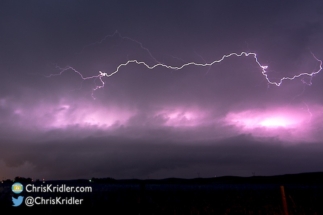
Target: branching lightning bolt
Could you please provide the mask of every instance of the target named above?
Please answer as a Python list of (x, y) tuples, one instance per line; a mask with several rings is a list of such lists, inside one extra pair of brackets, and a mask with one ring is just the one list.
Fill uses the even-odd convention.
[[(252, 56), (257, 64), (261, 70), (262, 75), (264, 76), (267, 81), (268, 86), (270, 85), (274, 85), (278, 87), (280, 86), (284, 80), (293, 80), (300, 77), (307, 76), (311, 78), (317, 74), (322, 70), (322, 60), (320, 60), (311, 52), (312, 55), (317, 62), (319, 62), (319, 69), (316, 71), (310, 73), (306, 72), (295, 75), (291, 77), (283, 77), (278, 81), (271, 81), (268, 76), (267, 72), (268, 66), (266, 65), (262, 65), (259, 61), (256, 53), (252, 52), (231, 53), (223, 56), (219, 60), (215, 60), (209, 63), (202, 63), (190, 62), (183, 64), (180, 66), (173, 66), (162, 63), (157, 60), (146, 47), (144, 47), (142, 43), (138, 41), (131, 38), (122, 36), (117, 30), (112, 35), (108, 35), (98, 42), (93, 43), (83, 47), (83, 51), (86, 47), (97, 44), (100, 44), (109, 37), (112, 37), (116, 35), (123, 39), (129, 40), (140, 45), (141, 49), (145, 50), (149, 55), (156, 63), (152, 65), (148, 65), (146, 62), (133, 59), (134, 60), (129, 60), (124, 63), (118, 65), (114, 71), (110, 73), (107, 73), (99, 71), (99, 74), (97, 75), (85, 77), (78, 71), (72, 67), (68, 66), (64, 68), (57, 67), (61, 71), (57, 74), (52, 74), (45, 77), (51, 77), (60, 75), (67, 71), (71, 70), (76, 73), (84, 80), (95, 79), (99, 79), (101, 84), (96, 86), (92, 90), (92, 96), (95, 100), (94, 93), (95, 91), (104, 87), (105, 83), (103, 80), (103, 77), (110, 77), (114, 75), (120, 71), (122, 67), (126, 67), (127, 65), (132, 64), (142, 65), (151, 70), (159, 67), (163, 67), (172, 70), (180, 70), (186, 67), (191, 66), (206, 67), (210, 67), (215, 64), (223, 61), (227, 58), (234, 57), (232, 56), (241, 57), (247, 57)], [(310, 82), (308, 85), (312, 84)]]
[(162, 67), (173, 70), (180, 70), (186, 67), (191, 66), (196, 66), (209, 67), (217, 63), (221, 62), (227, 58), (234, 56), (239, 57), (246, 56), (244, 57), (252, 56), (255, 60), (261, 70), (262, 75), (266, 78), (267, 82), (272, 85), (280, 86), (284, 80), (293, 80), (296, 78), (304, 76), (308, 76), (312, 77), (317, 74), (322, 70), (322, 60), (320, 60), (312, 53), (313, 57), (319, 62), (319, 69), (311, 73), (306, 73), (306, 72), (295, 75), (291, 77), (285, 77), (281, 78), (279, 82), (270, 81), (266, 70), (269, 66), (262, 65), (259, 61), (256, 53), (250, 52), (251, 53), (244, 52), (239, 53), (241, 54), (235, 53), (231, 53), (227, 55), (223, 55), (219, 60), (216, 60), (210, 63), (201, 63), (191, 62), (183, 64), (180, 66), (173, 66), (161, 63), (157, 63), (151, 66), (146, 63), (147, 62), (135, 60), (130, 60), (117, 66), (116, 70), (111, 73), (106, 73), (99, 71), (99, 74), (97, 75), (85, 77), (78, 71), (72, 67), (68, 66), (64, 68), (60, 68), (60, 73), (56, 74), (52, 74), (46, 77), (58, 76), (69, 70), (71, 70), (79, 75), (83, 80), (94, 79), (99, 79), (102, 85), (97, 85), (92, 91), (92, 96), (94, 99), (94, 92), (99, 89), (104, 87), (105, 83), (102, 78), (105, 77), (110, 77), (114, 75), (119, 72), (121, 68), (126, 66), (130, 64), (144, 65), (146, 68), (151, 70), (157, 67)]
[(213, 61), (214, 62), (208, 63), (201, 63), (191, 62), (184, 64), (180, 66), (171, 66), (166, 64), (158, 63), (151, 66), (144, 62), (136, 60), (130, 60), (125, 63), (121, 64), (117, 67), (115, 71), (109, 74), (100, 72), (100, 76), (103, 76), (110, 77), (114, 75), (119, 72), (121, 67), (127, 66), (129, 64), (134, 63), (139, 65), (143, 65), (147, 68), (149, 69), (153, 69), (157, 67), (164, 67), (168, 69), (176, 70), (180, 70), (184, 68), (185, 67), (193, 65), (195, 66), (199, 66), (206, 67), (214, 65), (214, 64), (222, 62), (223, 60), (232, 56), (236, 56), (239, 57), (244, 56), (248, 57), (249, 56), (253, 56), (256, 62), (261, 69), (264, 76), (269, 84), (280, 86), (284, 80), (293, 80), (296, 78), (303, 76), (313, 76), (319, 73), (322, 69), (322, 61), (318, 59), (312, 54), (315, 59), (320, 63), (319, 69), (317, 71), (310, 73), (301, 73), (292, 77), (285, 77), (281, 78), (279, 82), (270, 81), (266, 70), (268, 66), (261, 65), (261, 64), (258, 59), (256, 53), (252, 53), (242, 52), (240, 54), (236, 53), (231, 53), (227, 55), (223, 55), (221, 59)]
[(145, 50), (148, 54), (156, 63), (160, 63), (152, 54), (149, 49), (145, 47), (142, 43), (132, 38), (126, 36), (122, 36), (118, 31), (117, 29), (113, 34), (106, 35), (104, 38), (99, 41), (89, 44), (83, 47), (82, 51), (79, 53), (82, 53), (86, 48), (94, 45), (101, 44), (106, 40), (109, 38), (114, 37), (116, 35), (120, 38), (124, 40), (128, 40), (135, 43), (139, 45), (141, 49)]
[(55, 66), (60, 69), (60, 72), (56, 74), (51, 74), (45, 77), (49, 78), (55, 76), (59, 76), (63, 74), (65, 72), (71, 70), (80, 76), (82, 80), (97, 79), (101, 82), (101, 85), (94, 86), (96, 87), (92, 89), (92, 93), (91, 95), (93, 99), (95, 99), (94, 94), (95, 91), (99, 89), (104, 87), (105, 83), (102, 79), (105, 75), (100, 71), (99, 70), (99, 75), (90, 76), (86, 77), (82, 76), (84, 75), (72, 67), (70, 66), (68, 66), (64, 68), (62, 68), (58, 66)]
[(309, 106), (304, 102), (303, 103), (306, 107), (306, 109), (310, 116), (310, 120), (311, 120), (313, 115), (311, 111), (310, 110)]

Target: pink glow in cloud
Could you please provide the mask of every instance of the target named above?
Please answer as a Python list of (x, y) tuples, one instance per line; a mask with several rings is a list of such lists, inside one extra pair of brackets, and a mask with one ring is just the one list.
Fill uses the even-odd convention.
[[(235, 111), (228, 109), (228, 113), (222, 121), (220, 115), (213, 110), (196, 106), (190, 106), (176, 105), (172, 104), (144, 109), (136, 107), (132, 107), (128, 104), (121, 105), (113, 101), (105, 103), (95, 102), (87, 102), (87, 100), (76, 100), (73, 102), (67, 99), (61, 99), (58, 101), (46, 101), (25, 104), (8, 98), (4, 98), (0, 100), (0, 106), (9, 113), (8, 117), (0, 119), (0, 121), (22, 129), (32, 130), (37, 133), (47, 132), (53, 130), (67, 131), (80, 129), (79, 135), (89, 135), (96, 131), (109, 132), (109, 134), (121, 134), (126, 136), (134, 134), (126, 132), (134, 130), (138, 133), (143, 132), (142, 136), (147, 134), (143, 131), (147, 131), (152, 128), (164, 128), (174, 133), (168, 133), (176, 138), (188, 137), (179, 135), (180, 132), (190, 131), (191, 138), (200, 139), (219, 139), (237, 135), (238, 134), (251, 134), (256, 137), (276, 137), (287, 142), (314, 141), (319, 141), (322, 137), (323, 110), (323, 106), (319, 105), (300, 103), (296, 106), (289, 106), (281, 107), (277, 106), (264, 109), (258, 109), (251, 107), (247, 110)], [(120, 126), (128, 128), (124, 131), (118, 130)]]
[(196, 127), (202, 124), (205, 120), (206, 113), (205, 111), (194, 108), (188, 109), (190, 108), (164, 108), (163, 110), (159, 111), (154, 115), (156, 116), (160, 116), (162, 117), (164, 121), (163, 126), (176, 127)]
[(313, 133), (318, 123), (313, 117), (314, 116), (318, 119), (322, 118), (322, 107), (316, 106), (312, 106), (311, 109), (305, 104), (305, 108), (300, 106), (298, 107), (293, 107), (275, 108), (263, 110), (250, 110), (238, 112), (231, 112), (225, 117), (225, 121), (227, 125), (232, 125), (239, 130), (244, 133), (251, 133), (255, 136), (266, 137), (274, 136), (286, 141), (305, 141), (303, 140), (311, 141), (315, 140)]
[(63, 100), (59, 102), (45, 102), (26, 106), (12, 101), (2, 100), (2, 106), (5, 106), (12, 114), (13, 118), (11, 118), (10, 123), (24, 128), (27, 124), (29, 128), (33, 128), (39, 130), (63, 129), (71, 126), (88, 127), (92, 127), (94, 126), (102, 129), (106, 129), (114, 125), (123, 125), (135, 114), (134, 110), (116, 105), (97, 105), (90, 103), (79, 101), (73, 103)]

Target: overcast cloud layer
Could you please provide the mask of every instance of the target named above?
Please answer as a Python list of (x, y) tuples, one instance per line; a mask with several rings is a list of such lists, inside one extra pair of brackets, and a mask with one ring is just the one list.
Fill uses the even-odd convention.
[[(228, 175), (249, 176), (253, 174), (266, 175), (319, 171), (323, 170), (323, 100), (323, 71), (321, 74), (323, 54), (323, 4), (319, 1), (223, 1), (198, 2), (188, 1), (142, 1), (138, 2), (116, 1), (2, 1), (0, 6), (3, 10), (0, 14), (0, 177), (7, 178), (18, 176), (37, 178), (64, 179), (99, 177), (130, 178), (205, 177)], [(178, 68), (191, 62), (197, 64)], [(223, 57), (231, 53), (237, 53), (229, 57)]]

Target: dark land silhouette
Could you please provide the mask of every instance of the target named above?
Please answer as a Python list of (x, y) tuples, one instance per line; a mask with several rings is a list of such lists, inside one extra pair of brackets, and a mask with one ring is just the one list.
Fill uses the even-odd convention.
[[(172, 178), (157, 180), (152, 179), (144, 180), (133, 179), (121, 180), (110, 178), (100, 178), (69, 180), (44, 181), (40, 180), (35, 181), (25, 178), (17, 177), (13, 180), (4, 180), (0, 185), (0, 205), (2, 211), (31, 212), (43, 212), (54, 213), (67, 210), (75, 212), (92, 213), (97, 213), (102, 211), (106, 214), (195, 214), (204, 215), (213, 214), (287, 214), (291, 215), (308, 214), (323, 214), (323, 172), (308, 173), (272, 176), (263, 176), (241, 177), (230, 176), (209, 178), (184, 179)], [(87, 193), (59, 193), (43, 193), (39, 192), (31, 193), (24, 191), (20, 194), (15, 194), (11, 191), (11, 187), (14, 182), (20, 182), (25, 186), (30, 183), (37, 187), (49, 184), (60, 186), (64, 184), (68, 186), (91, 186), (92, 192)], [(36, 205), (28, 208), (24, 203), (18, 207), (13, 207), (11, 198), (19, 195), (35, 197), (39, 196), (46, 199), (55, 197), (83, 199), (83, 203), (79, 205)]]

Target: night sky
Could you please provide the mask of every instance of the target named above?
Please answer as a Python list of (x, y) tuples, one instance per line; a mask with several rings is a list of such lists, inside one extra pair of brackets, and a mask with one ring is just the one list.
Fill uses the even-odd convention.
[(154, 179), (173, 177), (192, 178), (231, 175), (239, 176), (270, 175), (323, 171), (323, 73), (322, 69), (323, 51), (323, 1), (283, 1), (279, 0), (257, 1), (246, 0), (242, 1), (225, 0), (217, 1), (85, 1), (81, 0), (57, 1), (8, 1), (0, 1), (0, 180), (17, 176), (34, 178), (57, 179), (73, 179), (98, 177)]

